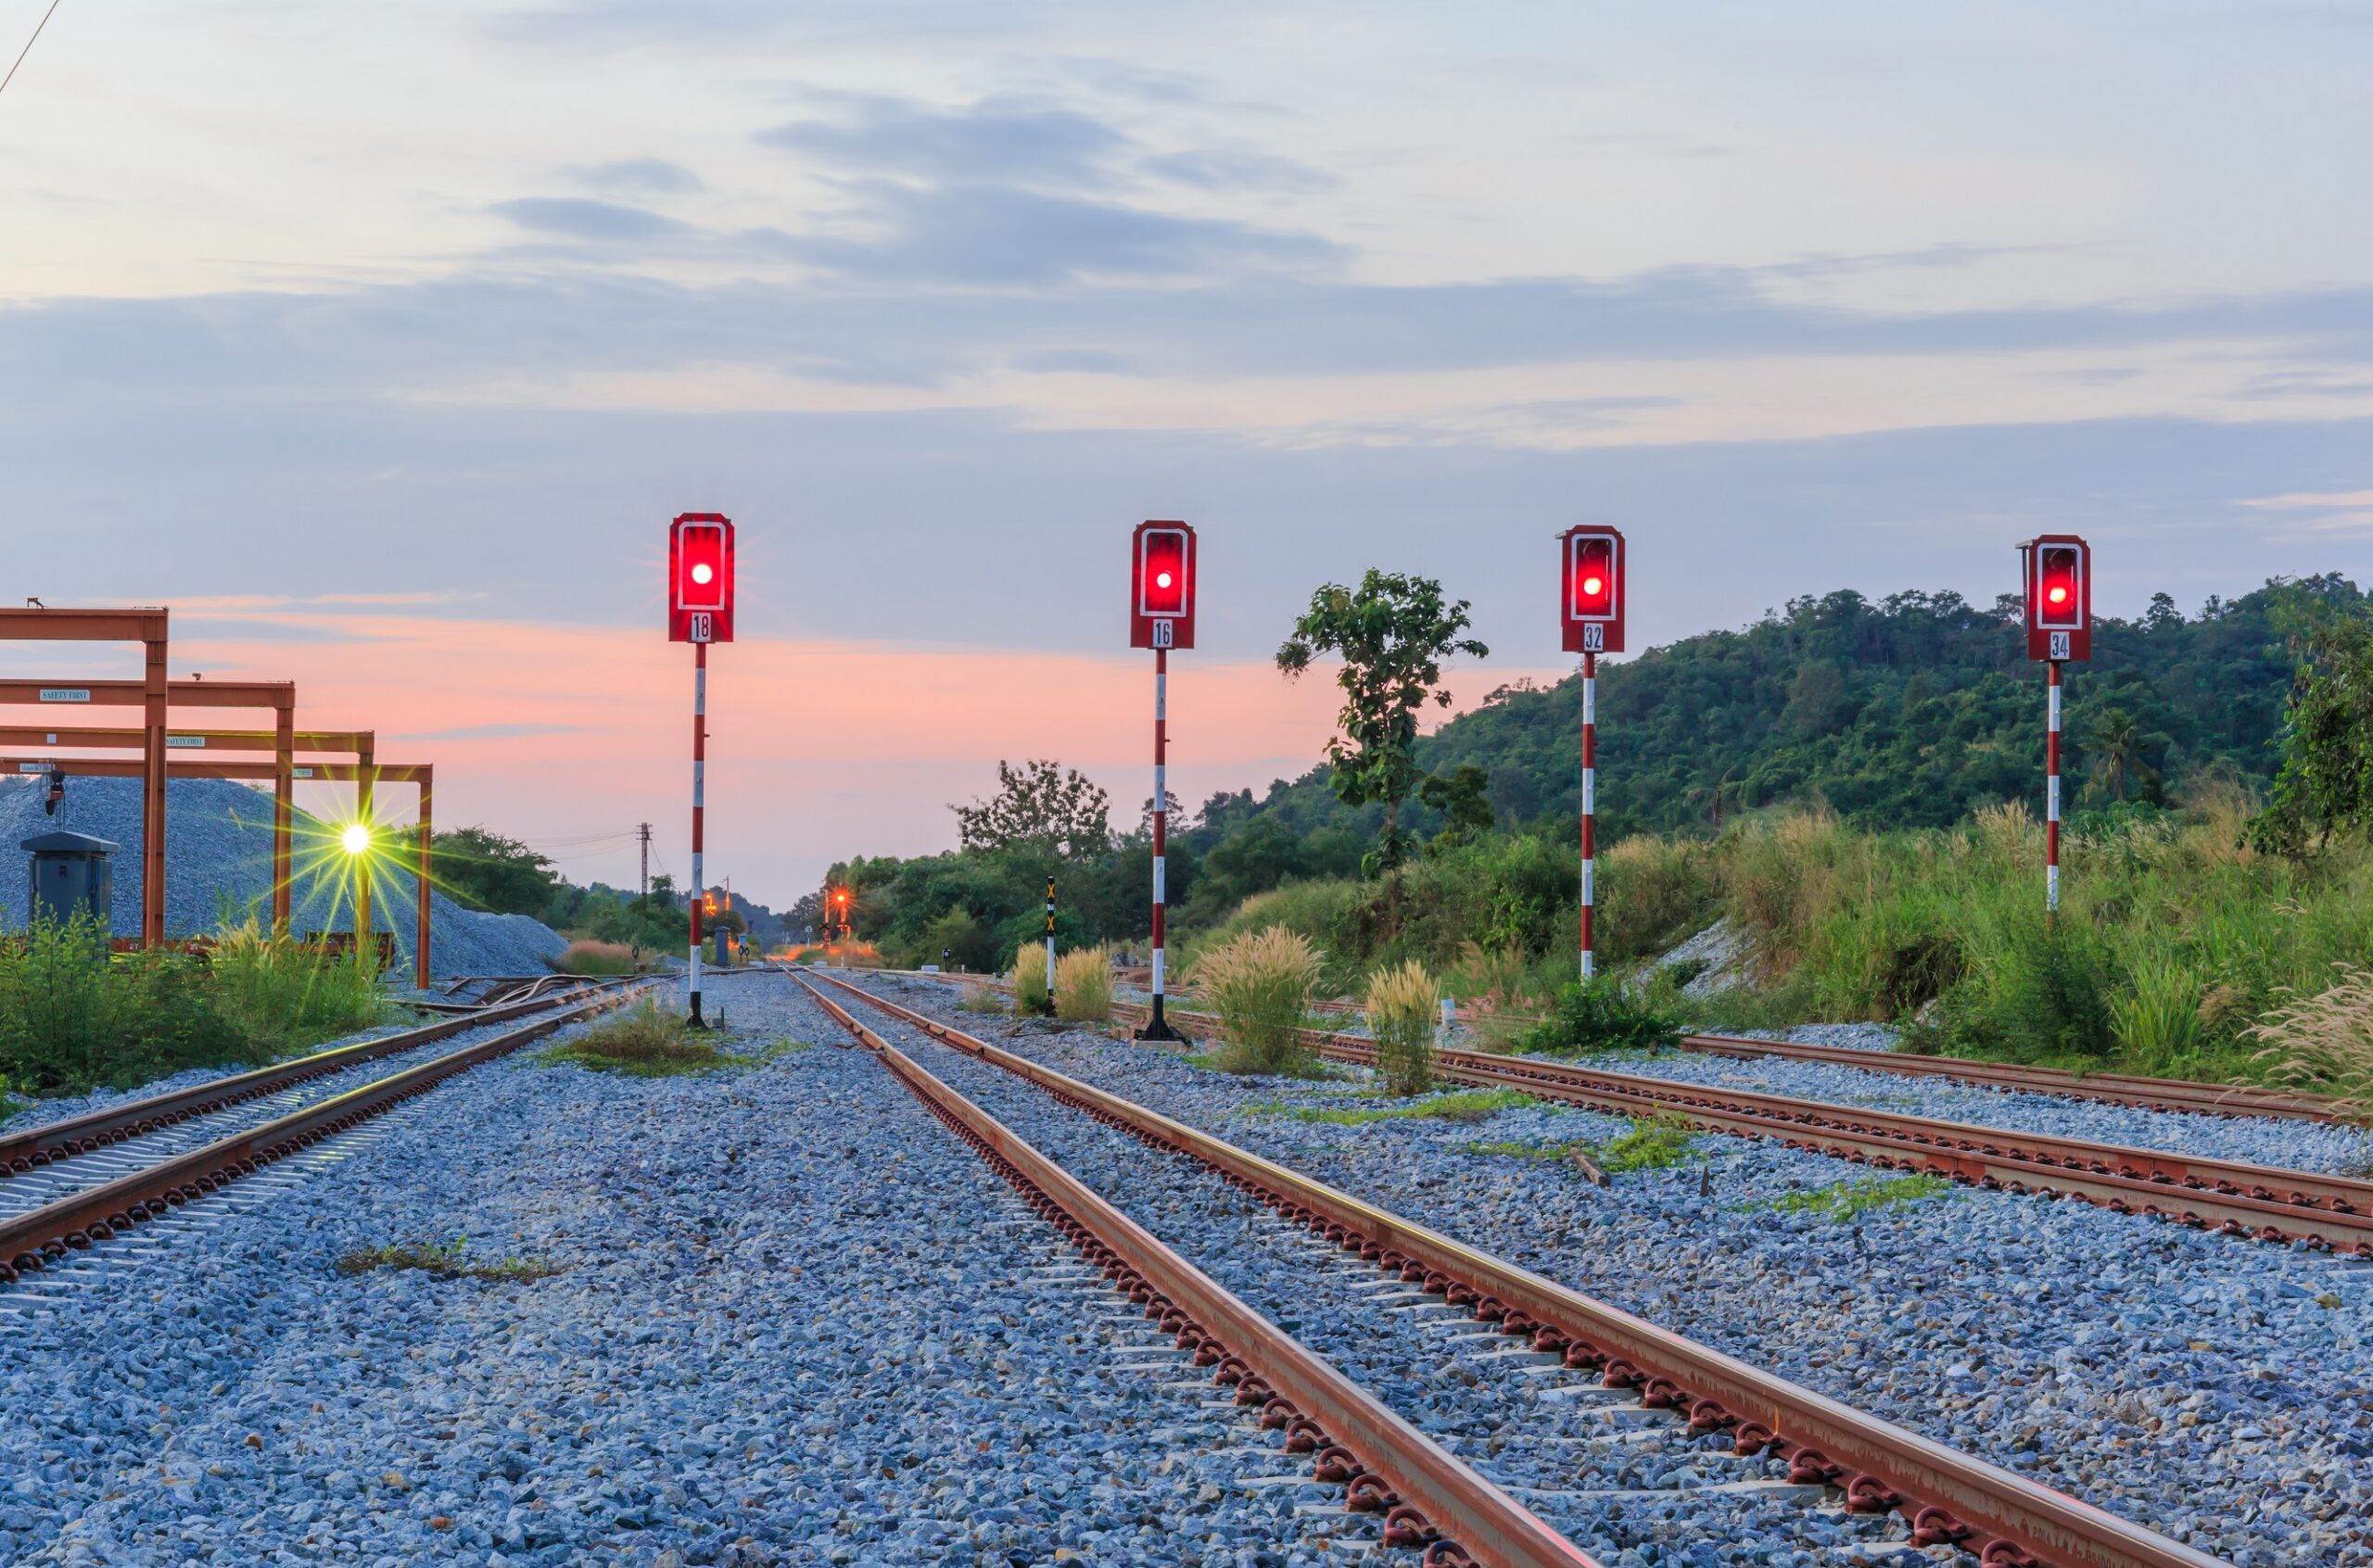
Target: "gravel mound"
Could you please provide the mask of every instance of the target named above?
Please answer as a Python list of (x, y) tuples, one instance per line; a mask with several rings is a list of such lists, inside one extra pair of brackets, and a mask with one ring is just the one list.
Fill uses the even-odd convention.
[[(1258, 1101), (1336, 1106), (1372, 1105), (1360, 1074), (1326, 1085), (1227, 1078), (1161, 1051), (1078, 1031), (1003, 1033), (996, 1020), (956, 1012), (944, 986), (877, 977), (862, 981), (948, 1021), (1824, 1393), (2140, 1522), (2243, 1568), (2365, 1568), (2373, 1559), (2363, 1527), (2373, 1495), (2373, 1266), (2113, 1213), (2087, 1205), (1962, 1190), (1844, 1220), (1769, 1207), (1779, 1195), (1821, 1193), (1872, 1177), (1864, 1168), (1770, 1144), (1703, 1137), (1686, 1166), (1618, 1176), (1602, 1191), (1555, 1160), (1472, 1152), (1477, 1144), (1605, 1143), (1626, 1126), (1580, 1110), (1512, 1109), (1474, 1127), (1411, 1118), (1352, 1127), (1302, 1122), (1250, 1109)], [(1612, 1553), (1614, 1565), (1661, 1561)], [(2231, 1125), (2169, 1116), (2189, 1128)]]
[[(255, 908), (268, 917), (272, 876), (273, 803), (270, 795), (224, 779), (171, 781), (167, 794), (167, 933), (175, 937), (205, 934)], [(36, 778), (0, 779), (0, 854), (17, 868), (0, 876), (0, 926), (20, 928), (25, 919), (28, 858), (16, 845), (36, 833), (61, 828), (115, 841), (111, 917), (116, 936), (139, 936), (143, 908), (139, 858), (143, 841), (140, 780), (84, 778), (70, 780), (65, 804), (54, 818), (42, 811), (45, 790)], [(538, 920), (466, 910), (432, 888), (431, 971), (436, 975), (540, 973), (566, 942)], [(299, 816), (296, 834), (292, 920), (298, 931), (352, 928), (352, 914), (342, 855), (323, 856)], [(384, 864), (374, 892), (373, 925), (395, 934), (399, 974), (410, 974), (416, 893), (408, 844), (400, 866)]]
[[(514, 1057), (462, 1075), (378, 1123), (386, 1136), (270, 1206), (199, 1205), (171, 1249), (110, 1245), (87, 1258), (104, 1275), (0, 1336), (0, 1562), (276, 1562), (683, 1565), (1151, 1563), (1249, 1568), (1365, 1562), (1338, 1488), (1234, 1484), (1263, 1462), (1251, 1420), (1149, 1362), (1142, 1314), (1121, 1311), (1008, 1187), (867, 1054), (817, 1043), (706, 1076), (638, 1081)], [(737, 1052), (842, 1038), (780, 976), (718, 978)], [(527, 1258), (562, 1266), (551, 1278), (504, 1282), (336, 1265), (358, 1250), (459, 1239), (473, 1263)]]

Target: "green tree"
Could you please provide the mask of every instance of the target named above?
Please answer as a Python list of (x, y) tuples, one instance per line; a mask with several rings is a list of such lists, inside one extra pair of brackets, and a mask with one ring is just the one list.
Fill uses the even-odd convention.
[(1469, 762), (1460, 763), (1452, 773), (1428, 776), (1417, 788), (1420, 801), (1443, 815), (1443, 826), (1427, 844), (1427, 854), (1433, 856), (1452, 848), (1475, 841), (1492, 828), (1495, 818), (1490, 797), (1490, 776), (1481, 765)]
[(437, 833), (432, 840), (434, 878), (444, 891), (470, 906), (504, 914), (539, 915), (550, 907), (562, 884), (552, 863), (522, 842), (476, 826)]
[(2251, 824), (2250, 840), (2260, 849), (2301, 857), (2332, 839), (2373, 829), (2373, 612), (2361, 607), (2338, 612), (2328, 607), (2310, 615), (2292, 641), (2298, 663), (2280, 736), (2282, 763), (2268, 807)]
[(1380, 804), (1385, 816), (1377, 846), (1363, 866), (1371, 875), (1397, 869), (1407, 859), (1407, 841), (1399, 821), (1400, 809), (1421, 776), (1412, 755), (1417, 734), (1417, 714), (1429, 700), (1447, 708), (1453, 698), (1440, 685), (1440, 661), (1454, 652), (1488, 657), (1484, 643), (1460, 635), (1469, 627), (1468, 601), (1446, 602), (1440, 583), (1430, 578), (1369, 570), (1356, 590), (1331, 583), (1321, 587), (1276, 654), (1276, 665), (1289, 678), (1298, 677), (1320, 653), (1333, 652), (1343, 660), (1338, 681), (1346, 697), (1338, 719), (1340, 732), (1327, 742), (1334, 793), (1346, 805)]
[(2126, 800), (2129, 782), (2139, 783), (2147, 792), (2155, 794), (2161, 777), (2146, 757), (2149, 751), (2167, 745), (2169, 738), (2163, 734), (2146, 734), (2134, 715), (2122, 706), (2111, 706), (2097, 713), (2089, 727), (2087, 742), (2090, 788), (2097, 797), (2103, 790), (2121, 804)]
[(998, 790), (988, 801), (949, 807), (958, 817), (959, 840), (965, 849), (1031, 848), (1069, 860), (1104, 853), (1110, 843), (1110, 802), (1106, 791), (1077, 772), (1049, 760), (1033, 759), (1017, 767), (1003, 760), (997, 765)]

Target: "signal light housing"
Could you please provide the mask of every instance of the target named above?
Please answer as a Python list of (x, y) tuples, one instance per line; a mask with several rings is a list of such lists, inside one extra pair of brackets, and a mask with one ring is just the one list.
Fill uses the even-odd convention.
[(1134, 531), (1131, 553), (1131, 648), (1191, 649), (1194, 645), (1197, 553), (1195, 530), (1181, 521), (1147, 521)]
[(669, 635), (673, 641), (728, 642), (733, 640), (734, 588), (734, 525), (719, 513), (686, 513), (672, 520), (668, 551)]
[(1569, 528), (1561, 537), (1562, 647), (1568, 652), (1596, 653), (1623, 651), (1625, 615), (1625, 561), (1623, 535), (1612, 527), (1586, 525)]
[(2088, 660), (2091, 626), (2089, 546), (2075, 535), (2045, 535), (2021, 545), (2024, 560), (2024, 601), (2029, 658), (2045, 663)]

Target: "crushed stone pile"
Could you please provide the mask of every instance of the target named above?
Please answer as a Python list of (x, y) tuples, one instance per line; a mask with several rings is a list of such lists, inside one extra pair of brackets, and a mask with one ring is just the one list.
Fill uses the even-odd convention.
[[(251, 910), (268, 919), (273, 864), (273, 802), (270, 794), (227, 780), (185, 779), (170, 782), (167, 794), (167, 934), (175, 937), (204, 935), (244, 919)], [(29, 778), (0, 782), (0, 927), (20, 929), (26, 920), (30, 856), (17, 847), (27, 838), (57, 828), (89, 834), (119, 844), (113, 862), (111, 917), (115, 935), (139, 936), (143, 916), (141, 788), (138, 779), (76, 778), (69, 783), (65, 803), (55, 816), (44, 815), (42, 780)], [(533, 917), (470, 911), (432, 888), (431, 969), (434, 975), (540, 973), (565, 946), (565, 939)], [(300, 814), (297, 825), (292, 922), (298, 932), (352, 928), (351, 904), (343, 854), (323, 852), (324, 829)], [(400, 856), (383, 856), (374, 882), (373, 924), (396, 937), (399, 977), (411, 973), (416, 890), (408, 834)]]

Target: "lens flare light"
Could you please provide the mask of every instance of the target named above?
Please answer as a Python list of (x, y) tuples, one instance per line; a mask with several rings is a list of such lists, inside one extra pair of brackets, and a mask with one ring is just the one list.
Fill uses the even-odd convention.
[(343, 831), (340, 838), (341, 846), (349, 855), (359, 855), (367, 853), (371, 846), (371, 833), (367, 827), (358, 823), (347, 827)]

